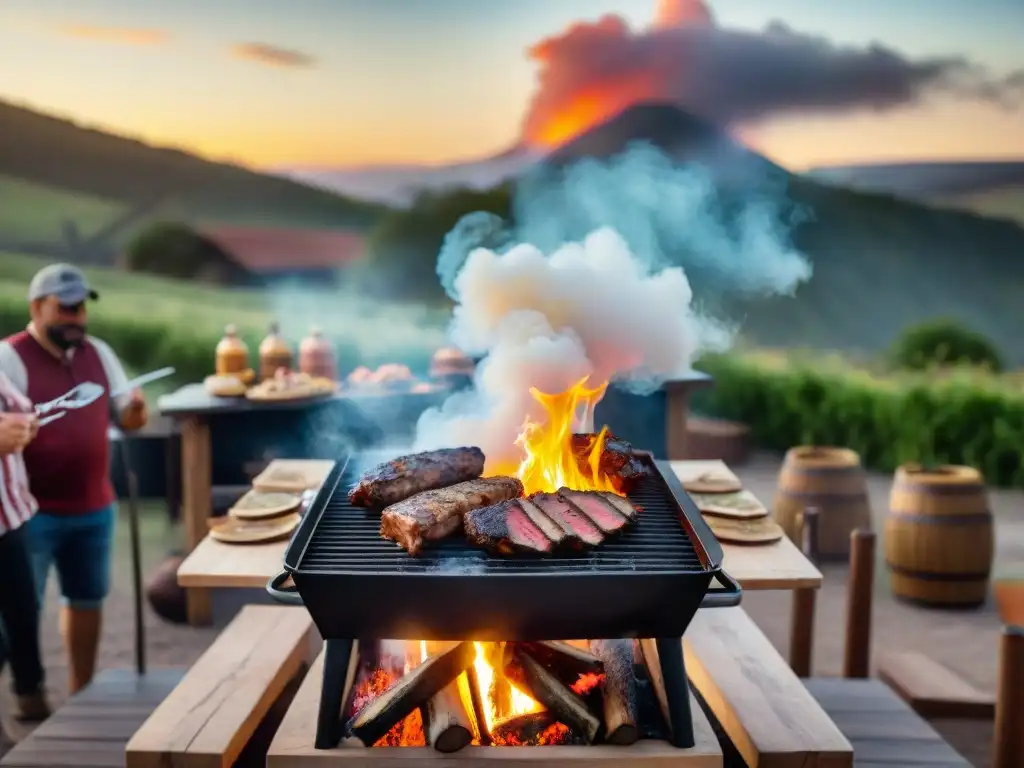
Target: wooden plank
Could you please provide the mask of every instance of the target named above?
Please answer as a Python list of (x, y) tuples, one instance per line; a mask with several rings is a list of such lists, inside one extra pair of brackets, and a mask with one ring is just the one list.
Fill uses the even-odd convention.
[[(804, 588), (821, 588), (822, 574), (787, 536), (779, 541), (768, 545), (749, 546), (722, 544), (724, 569), (747, 590), (788, 590)], [(738, 479), (723, 461), (672, 461), (671, 467), (681, 481), (685, 482), (707, 473)]]
[[(212, 453), (210, 429), (206, 419), (198, 416), (192, 416), (183, 420), (181, 426), (181, 461), (182, 495), (181, 518), (186, 540), (186, 551), (191, 552), (207, 534), (207, 521), (212, 513)], [(205, 626), (212, 623), (212, 606), (209, 592), (202, 589), (193, 589), (186, 592), (187, 615), (190, 626)]]
[(341, 748), (318, 750), (313, 747), (322, 678), (323, 657), (322, 653), (310, 669), (276, 734), (268, 752), (266, 768), (336, 768), (341, 765), (356, 768), (414, 768), (421, 765), (443, 768), (465, 768), (469, 766), (486, 766), (490, 768), (515, 768), (523, 765), (535, 768), (709, 768), (722, 768), (722, 751), (710, 724), (695, 700), (690, 702), (694, 715), (695, 747), (687, 750), (677, 749), (662, 741), (642, 741), (630, 746), (479, 747), (471, 746), (452, 754), (444, 754), (429, 748)]
[[(318, 489), (324, 482), (337, 463), (332, 460), (298, 459), (276, 459), (271, 461), (263, 471), (253, 479), (252, 486), (270, 491), (295, 492)], [(297, 485), (294, 481), (282, 482), (274, 478), (280, 472), (299, 475), (303, 478)]]
[(798, 768), (809, 765), (825, 768), (847, 768), (853, 765), (853, 747), (757, 626), (740, 607), (699, 611), (687, 631), (683, 641), (687, 670), (691, 681), (747, 764), (759, 768)]
[(993, 696), (981, 691), (960, 677), (956, 673), (925, 655), (917, 652), (904, 652), (881, 655), (877, 663), (877, 675), (919, 714), (927, 719), (990, 719), (994, 717), (995, 705)]
[(206, 536), (181, 564), (177, 573), (178, 584), (184, 588), (205, 587), (263, 588), (271, 577), (281, 570), (288, 541), (283, 541), (241, 546), (222, 543)]
[(840, 679), (813, 678), (804, 682), (808, 690), (835, 721), (837, 725), (852, 742), (857, 767), (882, 765), (923, 766), (938, 768), (970, 768), (970, 764), (942, 739), (941, 735), (884, 684), (878, 680)]
[(168, 764), (199, 768), (210, 766), (230, 766), (244, 747), (264, 715), (308, 659), (312, 621), (305, 609), (251, 605), (245, 607), (189, 671), (182, 682), (160, 705), (129, 742), (126, 751), (128, 768), (162, 768)]

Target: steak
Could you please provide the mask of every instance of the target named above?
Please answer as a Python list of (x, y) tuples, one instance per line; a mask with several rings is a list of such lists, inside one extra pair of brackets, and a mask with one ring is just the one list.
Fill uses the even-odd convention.
[(468, 541), (496, 553), (506, 555), (519, 551), (526, 551), (540, 553), (549, 553), (554, 546), (541, 529), (531, 521), (518, 500), (513, 499), (467, 513), (464, 519), (464, 529)]
[[(606, 432), (598, 464), (600, 474), (617, 478), (627, 483), (634, 483), (647, 474), (646, 468), (633, 454), (633, 448), (630, 443)], [(571, 448), (579, 468), (587, 476), (591, 476), (590, 455), (600, 435), (599, 433), (576, 433), (571, 436)]]
[(499, 476), (469, 480), (449, 487), (425, 491), (405, 499), (388, 507), (382, 512), (380, 531), (381, 536), (395, 541), (411, 555), (418, 555), (425, 541), (441, 539), (453, 533), (461, 527), (464, 514), (476, 509), (521, 496), (524, 490), (521, 482), (517, 478)]
[(596, 546), (602, 543), (605, 537), (601, 530), (585, 515), (557, 494), (539, 493), (528, 498), (534, 503), (550, 518), (561, 527), (566, 537), (566, 542), (579, 547), (583, 545)]
[(610, 504), (600, 493), (592, 492), (576, 491), (564, 487), (559, 489), (558, 495), (589, 518), (605, 535), (612, 535), (628, 527), (632, 522)]
[(519, 505), (524, 512), (530, 519), (556, 547), (566, 542), (566, 535), (561, 526), (556, 523), (541, 510), (533, 501), (524, 498), (518, 501)]
[(626, 498), (610, 492), (605, 492), (600, 495), (621, 514), (626, 517), (632, 522), (636, 521), (637, 513), (643, 509), (635, 506)]
[(462, 447), (437, 450), (402, 456), (380, 464), (365, 472), (348, 494), (349, 502), (356, 506), (379, 509), (395, 504), (421, 492), (442, 488), (480, 477), (484, 471), (485, 456), (478, 447)]

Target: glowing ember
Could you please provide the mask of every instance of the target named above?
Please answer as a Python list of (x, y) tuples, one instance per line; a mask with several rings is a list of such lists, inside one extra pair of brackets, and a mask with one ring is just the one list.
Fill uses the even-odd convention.
[[(420, 711), (417, 709), (390, 729), (387, 733), (376, 742), (373, 746), (426, 746), (426, 740)], [(353, 700), (353, 714), (357, 713), (396, 681), (396, 677), (382, 669), (376, 669), (357, 687)]]
[(600, 471), (600, 463), (608, 428), (601, 430), (582, 462), (572, 449), (572, 435), (575, 427), (586, 420), (581, 414), (589, 415), (603, 396), (607, 387), (606, 383), (594, 388), (587, 388), (588, 379), (584, 378), (562, 393), (548, 394), (531, 387), (530, 393), (544, 409), (544, 418), (539, 422), (526, 421), (516, 443), (524, 451), (524, 458), (515, 471), (498, 471), (493, 474), (513, 474), (522, 481), (527, 495), (539, 492), (554, 492), (563, 486), (578, 490), (591, 490), (619, 492), (612, 479)]
[(575, 693), (582, 696), (588, 694), (604, 682), (605, 676), (601, 674), (586, 673), (580, 675), (576, 682), (571, 686), (571, 690)]
[(554, 722), (547, 726), (541, 733), (534, 737), (525, 740), (514, 732), (494, 735), (493, 746), (530, 746), (557, 745), (566, 743), (571, 735), (570, 728), (559, 722)]

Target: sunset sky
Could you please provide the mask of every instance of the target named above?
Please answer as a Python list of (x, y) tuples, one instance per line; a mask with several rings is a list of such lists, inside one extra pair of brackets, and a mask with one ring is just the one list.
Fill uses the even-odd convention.
[[(356, 165), (394, 163), (443, 163), (495, 154), (519, 142), (536, 88), (540, 63), (526, 53), (538, 40), (559, 35), (574, 22), (616, 13), (641, 37), (657, 18), (654, 0), (154, 0), (7, 0), (0, 4), (0, 97), (120, 133), (263, 167)], [(1024, 2), (1013, 0), (709, 0), (716, 26), (726, 30), (760, 35), (772, 21), (781, 21), (791, 32), (862, 52), (866, 62), (875, 42), (896, 53), (912, 84), (940, 77), (929, 62), (963, 58), (961, 71), (979, 73), (969, 95), (903, 93), (880, 81), (886, 110), (862, 96), (847, 106), (838, 95), (825, 114), (815, 108), (781, 109), (775, 101), (750, 110), (727, 105), (735, 131), (749, 143), (790, 168), (861, 161), (1024, 156)], [(718, 106), (715, 82), (686, 83), (685, 89)], [(810, 73), (796, 71), (792, 91), (810, 90)], [(885, 80), (887, 71), (860, 67), (861, 76)], [(873, 59), (891, 65), (894, 57), (884, 52)]]

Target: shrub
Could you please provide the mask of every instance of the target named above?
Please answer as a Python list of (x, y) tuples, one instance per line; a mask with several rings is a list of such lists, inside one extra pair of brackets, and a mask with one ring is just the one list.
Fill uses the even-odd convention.
[(891, 351), (891, 360), (896, 368), (902, 370), (923, 370), (936, 366), (965, 365), (984, 366), (995, 372), (1004, 369), (1001, 357), (995, 346), (984, 336), (952, 320), (941, 319), (910, 327), (898, 338)]
[(979, 469), (991, 484), (1024, 487), (1024, 390), (1000, 382), (996, 377), (962, 370), (940, 380), (912, 375), (882, 379), (841, 366), (763, 360), (755, 356), (729, 355), (705, 358), (698, 366), (715, 377), (715, 388), (701, 394), (696, 404), (712, 414), (750, 424), (758, 446), (780, 452), (799, 444), (844, 445), (858, 452), (866, 467), (888, 472), (905, 462), (965, 464)]
[(184, 224), (173, 222), (157, 222), (142, 230), (131, 242), (126, 250), (126, 267), (132, 271), (186, 279), (195, 278), (212, 264), (224, 263), (226, 257), (217, 247)]

